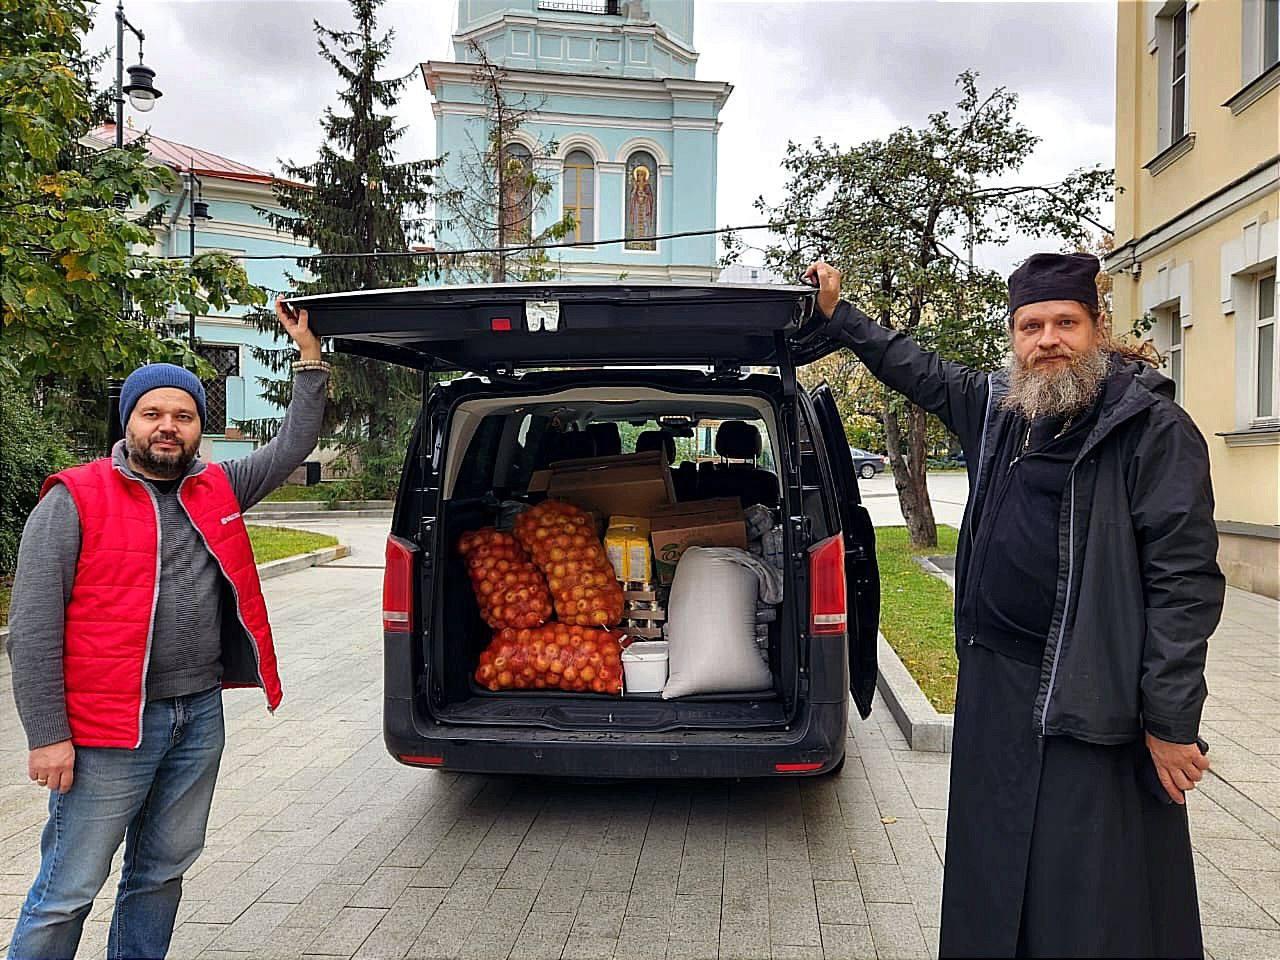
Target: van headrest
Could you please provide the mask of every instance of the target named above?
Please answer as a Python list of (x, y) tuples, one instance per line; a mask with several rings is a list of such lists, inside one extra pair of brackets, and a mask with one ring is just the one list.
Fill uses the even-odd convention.
[(589, 458), (597, 455), (594, 438), (589, 432), (549, 433), (543, 436), (548, 452), (545, 462), (550, 463), (562, 460)]
[(615, 456), (621, 454), (621, 437), (617, 423), (611, 422), (589, 423), (586, 432), (593, 438), (595, 445), (595, 456)]
[(676, 451), (674, 436), (662, 430), (648, 430), (638, 434), (635, 449), (636, 453), (659, 450), (664, 451), (668, 465), (674, 462)]
[(716, 432), (716, 453), (722, 457), (738, 460), (752, 460), (761, 453), (761, 441), (758, 428), (751, 424), (738, 420), (722, 422)]

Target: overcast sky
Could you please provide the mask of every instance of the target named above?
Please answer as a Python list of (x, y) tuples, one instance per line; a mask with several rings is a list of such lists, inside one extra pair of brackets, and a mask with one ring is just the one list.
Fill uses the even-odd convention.
[[(1114, 2), (901, 2), (697, 0), (694, 19), (699, 79), (731, 82), (735, 89), (721, 116), (717, 226), (758, 222), (752, 203), (757, 194), (778, 201), (784, 179), (778, 164), (788, 139), (805, 141), (818, 134), (847, 146), (925, 120), (929, 112), (955, 103), (955, 77), (967, 67), (980, 71), (982, 87), (1004, 85), (1021, 95), (1019, 119), (1043, 139), (1024, 176), (1046, 183), (1079, 166), (1114, 163)], [(322, 139), (317, 120), (325, 106), (335, 101), (337, 74), (317, 56), (312, 20), (339, 27), (351, 22), (346, 2), (306, 0), (127, 0), (126, 15), (147, 35), (146, 58), (164, 95), (151, 114), (133, 116), (159, 136), (198, 146), (264, 169), (278, 169), (280, 160), (308, 161)], [(396, 32), (390, 71), (407, 72), (424, 59), (450, 59), (455, 0), (388, 0), (380, 22)], [(434, 124), (424, 83), (415, 77), (400, 103), (398, 118), (407, 128), (401, 159), (434, 157)], [(1005, 270), (1043, 244), (1023, 240), (1001, 250), (979, 251), (981, 262)], [(114, 3), (102, 2), (89, 46), (98, 50), (114, 43)], [(136, 46), (126, 37), (126, 66), (134, 61)]]

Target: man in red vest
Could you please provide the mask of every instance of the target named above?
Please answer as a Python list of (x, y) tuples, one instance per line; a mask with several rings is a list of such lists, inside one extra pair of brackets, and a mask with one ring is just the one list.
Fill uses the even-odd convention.
[(122, 387), (120, 415), (126, 433), (109, 457), (50, 476), (24, 530), (11, 598), (9, 650), (17, 708), (29, 742), (29, 778), (50, 791), (48, 821), (41, 836), (41, 868), (21, 910), (10, 946), (9, 960), (74, 957), (84, 922), (122, 841), (126, 849), (109, 936), (108, 957), (163, 958), (169, 945), (185, 872), (201, 852), (224, 740), (222, 687), (260, 686), (272, 711), (282, 700), (270, 625), (242, 512), (280, 485), (313, 449), (320, 433), (329, 371), (304, 311), (295, 316), (278, 301), (277, 317), (299, 349), (290, 404), (277, 438), (242, 459), (210, 464), (197, 458), (206, 414), (205, 390), (194, 374), (171, 364), (150, 364), (132, 372)]

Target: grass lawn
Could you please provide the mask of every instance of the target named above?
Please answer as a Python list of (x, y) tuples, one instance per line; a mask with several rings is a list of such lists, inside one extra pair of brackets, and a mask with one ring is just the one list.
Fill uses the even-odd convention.
[(0, 577), (0, 624), (7, 624), (12, 580), (7, 577)]
[(938, 525), (939, 546), (921, 551), (913, 550), (906, 527), (882, 527), (876, 529), (877, 553), (882, 590), (880, 629), (934, 706), (941, 713), (951, 713), (954, 709), (957, 663), (954, 646), (953, 594), (946, 584), (926, 573), (912, 558), (917, 555), (942, 555), (955, 552), (958, 533), (955, 528)]
[(335, 537), (282, 527), (248, 525), (248, 531), (256, 561), (260, 564), (335, 545), (339, 542)]
[(307, 486), (300, 484), (285, 484), (273, 491), (264, 498), (265, 501), (276, 502), (318, 501), (324, 499), (322, 492), (322, 485)]

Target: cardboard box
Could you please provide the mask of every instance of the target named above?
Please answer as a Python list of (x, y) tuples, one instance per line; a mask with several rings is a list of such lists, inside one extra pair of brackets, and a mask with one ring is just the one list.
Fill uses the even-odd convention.
[(742, 508), (737, 498), (720, 498), (674, 504), (657, 511), (650, 516), (651, 535), (659, 581), (663, 584), (671, 584), (680, 557), (689, 546), (716, 546), (746, 548), (746, 526)]
[(552, 498), (564, 500), (600, 515), (606, 519), (617, 514), (644, 517), (675, 502), (674, 489), (665, 457), (661, 451), (647, 451), (643, 453), (554, 462), (547, 469), (536, 471), (531, 475), (528, 490), (532, 493), (541, 492)]

